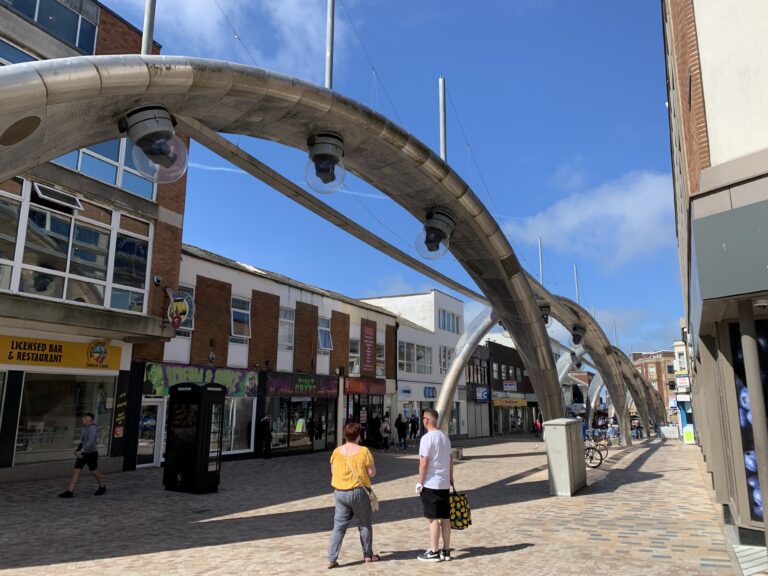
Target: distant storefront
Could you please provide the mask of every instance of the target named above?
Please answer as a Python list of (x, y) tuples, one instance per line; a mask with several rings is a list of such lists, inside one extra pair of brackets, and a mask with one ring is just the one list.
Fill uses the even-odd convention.
[(0, 334), (0, 468), (70, 461), (83, 429), (82, 418), (86, 413), (93, 413), (99, 426), (98, 449), (100, 455), (107, 457), (118, 451), (123, 431), (120, 408), (124, 405), (129, 373), (125, 370), (121, 378), (121, 363), (130, 356), (130, 345), (120, 342), (101, 339), (77, 340), (52, 334), (50, 338)]
[(271, 373), (264, 373), (265, 385), (264, 411), (259, 411), (259, 415), (270, 415), (272, 422), (272, 450), (297, 450), (301, 451), (322, 450), (336, 446), (336, 405), (339, 392), (339, 378), (330, 376), (290, 373)]

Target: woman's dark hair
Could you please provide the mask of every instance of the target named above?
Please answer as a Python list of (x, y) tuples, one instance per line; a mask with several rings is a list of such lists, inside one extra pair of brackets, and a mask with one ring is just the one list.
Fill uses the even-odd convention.
[(355, 422), (347, 423), (344, 429), (344, 436), (347, 441), (351, 442), (357, 439), (360, 435), (361, 429), (361, 425)]

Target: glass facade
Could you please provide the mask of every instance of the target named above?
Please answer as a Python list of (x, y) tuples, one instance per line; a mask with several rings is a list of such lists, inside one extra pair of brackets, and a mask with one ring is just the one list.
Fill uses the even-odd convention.
[(99, 428), (98, 451), (101, 456), (109, 456), (109, 445), (112, 429), (115, 386), (116, 377), (26, 373), (21, 403), (14, 461), (15, 465), (72, 459), (74, 450), (79, 443), (83, 429), (82, 417), (89, 412), (94, 414)]
[(98, 19), (99, 19), (99, 9), (94, 3), (87, 0), (77, 3), (81, 11), (77, 12), (57, 0), (10, 0), (10, 4), (15, 10), (34, 21), (53, 35), (88, 54), (94, 54)]
[[(151, 228), (149, 224), (56, 190), (51, 190), (72, 201), (72, 207), (64, 206), (45, 196), (29, 181), (16, 178), (0, 184), (0, 288), (49, 299), (62, 299), (83, 304), (142, 313), (144, 309)], [(21, 268), (16, 286), (12, 282), (14, 268)], [(17, 247), (20, 243), (23, 247), (17, 259)]]

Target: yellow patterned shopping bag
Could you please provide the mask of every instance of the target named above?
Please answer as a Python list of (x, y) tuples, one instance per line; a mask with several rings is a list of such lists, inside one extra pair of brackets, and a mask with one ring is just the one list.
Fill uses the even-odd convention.
[(467, 528), (472, 524), (470, 504), (466, 494), (460, 494), (456, 492), (455, 488), (451, 485), (452, 490), (449, 496), (450, 508), (450, 518), (452, 530), (463, 530)]

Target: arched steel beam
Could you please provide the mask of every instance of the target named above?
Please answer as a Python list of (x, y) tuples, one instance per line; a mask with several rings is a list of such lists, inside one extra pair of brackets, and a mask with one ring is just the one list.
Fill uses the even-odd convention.
[(562, 399), (545, 327), (525, 273), (501, 229), (468, 185), (423, 143), (381, 115), (344, 96), (296, 79), (260, 69), (223, 62), (183, 57), (126, 55), (122, 56), (88, 56), (15, 64), (0, 69), (0, 182), (76, 149), (119, 137), (118, 120), (129, 110), (146, 105), (162, 105), (174, 114), (195, 119), (211, 130), (247, 135), (306, 150), (309, 135), (322, 131), (341, 132), (345, 143), (345, 164), (348, 170), (382, 191), (422, 222), (428, 209), (443, 208), (453, 212), (456, 226), (451, 241), (451, 252), (469, 273), (515, 339), (546, 419), (562, 414)]
[(575, 302), (565, 297), (553, 295), (529, 275), (528, 279), (536, 295), (537, 301), (541, 304), (547, 304), (550, 308), (549, 314), (572, 333), (574, 326), (579, 325), (585, 329), (582, 345), (603, 378), (608, 389), (619, 421), (622, 437), (626, 445), (631, 445), (631, 437), (629, 413), (625, 397), (627, 387), (622, 375), (618, 361), (609, 340), (598, 323), (585, 309)]

